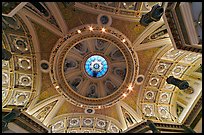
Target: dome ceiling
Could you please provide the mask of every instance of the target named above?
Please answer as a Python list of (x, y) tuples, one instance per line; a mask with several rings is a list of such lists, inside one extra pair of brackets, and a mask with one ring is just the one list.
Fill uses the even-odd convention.
[[(38, 10), (38, 6), (28, 3), (12, 17), (2, 17), (3, 47), (13, 53), (11, 61), (2, 61), (2, 109), (7, 111), (12, 109), (16, 105), (26, 108), (25, 112), (47, 127), (53, 132), (67, 132), (71, 133), (76, 132), (121, 132), (147, 119), (158, 122), (182, 123), (185, 119), (191, 107), (201, 95), (202, 80), (202, 75), (199, 69), (203, 54), (174, 50), (166, 28), (163, 19), (146, 27), (140, 25), (138, 21), (141, 15), (149, 11), (153, 5), (158, 4), (153, 2), (106, 2), (70, 3), (40, 2), (44, 12)], [(166, 84), (165, 79), (171, 75), (189, 81), (194, 90), (192, 94), (186, 93), (171, 85)]]
[[(129, 92), (127, 89), (129, 85), (134, 85), (135, 81), (135, 77), (138, 73), (138, 67), (137, 69), (138, 62), (136, 53), (131, 54), (130, 52), (134, 52), (130, 46), (130, 42), (123, 34), (116, 31), (112, 28), (108, 28), (108, 31), (102, 33), (102, 26), (92, 25), (93, 26), (87, 25), (75, 29), (75, 31), (80, 31), (80, 33), (73, 34), (74, 30), (68, 34), (69, 38), (63, 42), (62, 41), (53, 48), (53, 52), (50, 59), (51, 63), (51, 70), (55, 73), (50, 75), (54, 77), (52, 81), (55, 87), (58, 91), (62, 91), (66, 96), (67, 100), (72, 100), (77, 106), (90, 107), (98, 108), (100, 106), (101, 108), (112, 105), (122, 98), (124, 93), (128, 94)], [(89, 31), (89, 27), (93, 27), (93, 31)], [(97, 68), (102, 68), (98, 70), (92, 66), (98, 66)], [(95, 71), (95, 77), (93, 73), (93, 71)], [(113, 34), (117, 35), (115, 38)], [(104, 75), (101, 74), (104, 72)]]

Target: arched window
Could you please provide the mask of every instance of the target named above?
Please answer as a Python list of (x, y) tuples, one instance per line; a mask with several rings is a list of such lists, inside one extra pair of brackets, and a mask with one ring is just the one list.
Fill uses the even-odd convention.
[(41, 3), (37, 2), (31, 2), (33, 6), (35, 6), (44, 16), (48, 17), (49, 15), (49, 13)]
[(133, 121), (128, 113), (125, 112), (125, 115), (124, 113), (126, 121), (131, 125), (133, 124)]

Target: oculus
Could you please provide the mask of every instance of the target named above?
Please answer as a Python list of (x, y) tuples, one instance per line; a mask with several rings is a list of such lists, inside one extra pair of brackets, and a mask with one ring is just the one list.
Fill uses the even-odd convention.
[(94, 56), (89, 57), (86, 62), (85, 64), (85, 68), (86, 72), (89, 76), (97, 78), (101, 77), (106, 74), (106, 73), (108, 69), (108, 65), (106, 60), (101, 56), (97, 55), (92, 55)]

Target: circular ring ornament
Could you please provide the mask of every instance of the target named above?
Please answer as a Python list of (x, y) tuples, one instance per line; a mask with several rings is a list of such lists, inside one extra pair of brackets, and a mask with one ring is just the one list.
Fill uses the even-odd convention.
[(154, 98), (154, 96), (155, 96), (153, 91), (147, 91), (145, 94), (145, 98), (149, 100)]
[(153, 112), (151, 111), (153, 111), (151, 106), (146, 106), (143, 108), (143, 112), (144, 112), (146, 116), (152, 116), (153, 114)]
[(158, 109), (160, 114), (162, 118), (168, 118), (167, 108), (165, 107), (159, 107), (159, 109)]
[(2, 60), (2, 68), (5, 67), (9, 66), (8, 65), (8, 61)]
[(157, 85), (159, 81), (159, 79), (155, 77), (154, 77), (150, 79), (150, 84), (149, 82), (150, 86), (157, 86)]
[(87, 119), (83, 119), (85, 120), (83, 121), (86, 126), (89, 126), (93, 124), (93, 120), (90, 118), (85, 118)]
[(168, 96), (170, 95), (166, 93), (162, 93), (160, 96), (160, 101), (163, 102), (167, 102), (168, 100)]
[(70, 124), (71, 126), (75, 126), (79, 124), (79, 119), (77, 118), (73, 118), (70, 120)]
[(30, 64), (31, 64), (30, 60), (26, 59), (19, 59), (19, 62), (18, 63), (20, 67), (26, 70), (30, 69), (31, 68)]
[(16, 104), (21, 105), (25, 104), (27, 102), (28, 96), (27, 94), (23, 93), (18, 93), (16, 96)]
[(98, 120), (97, 122), (97, 126), (101, 128), (104, 128), (106, 126), (106, 122), (103, 120)]
[(14, 41), (14, 46), (19, 50), (23, 52), (27, 51), (28, 50), (28, 46), (26, 42), (27, 41), (22, 40), (24, 39), (19, 38), (15, 38)]
[(158, 73), (162, 73), (167, 69), (167, 65), (164, 63), (160, 63), (157, 67), (156, 69)]
[(173, 74), (177, 76), (181, 74), (184, 68), (183, 66), (176, 66), (173, 70)]
[[(129, 84), (135, 85), (138, 74), (139, 61), (136, 53), (132, 47), (131, 42), (120, 32), (115, 29), (110, 27), (106, 27), (105, 33), (102, 29), (102, 26), (93, 24), (89, 25), (83, 25), (72, 30), (63, 38), (59, 39), (52, 51), (50, 58), (50, 76), (54, 87), (58, 87), (56, 90), (64, 96), (66, 100), (75, 105), (80, 107), (87, 108), (92, 108), (99, 109), (98, 106), (102, 108), (111, 106), (118, 102), (119, 100), (124, 98), (123, 93), (126, 93)], [(109, 81), (110, 77), (110, 72), (113, 68), (114, 64), (113, 64), (115, 59), (117, 62), (124, 61), (119, 67), (123, 67), (126, 68), (125, 76), (123, 80), (115, 88), (115, 84), (107, 83), (108, 88), (112, 88), (113, 92), (108, 93), (108, 95), (102, 96), (94, 96), (94, 94), (98, 94), (100, 91), (100, 82), (105, 82)], [(107, 70), (108, 71), (104, 70), (105, 74), (100, 77), (95, 78), (87, 74), (87, 70), (85, 66), (88, 58), (95, 55), (98, 55), (103, 57), (107, 62)], [(65, 62), (66, 57), (77, 59), (81, 66), (77, 67), (77, 69), (70, 70), (66, 72), (63, 69)], [(90, 82), (97, 87), (90, 90), (91, 94), (88, 95), (93, 95), (93, 98), (83, 95), (83, 91), (79, 91), (84, 87), (87, 87), (86, 82)], [(95, 62), (90, 62), (90, 67), (92, 70), (101, 71), (105, 67), (106, 63), (97, 61)], [(100, 50), (93, 49), (98, 39), (101, 40), (106, 41), (106, 49)], [(119, 51), (107, 51), (111, 48), (117, 49)], [(68, 82), (69, 78), (72, 78), (72, 86)], [(80, 80), (74, 80), (73, 77), (83, 78)], [(90, 32), (90, 26), (94, 29)], [(88, 45), (93, 42), (92, 46)], [(115, 80), (114, 76), (112, 80), (113, 81)], [(76, 32), (80, 30), (80, 33)], [(125, 39), (125, 42), (122, 41)], [(74, 86), (75, 88), (71, 87)]]
[(160, 113), (163, 117), (166, 116), (166, 111), (163, 107), (160, 111)]
[(32, 82), (30, 77), (26, 75), (22, 75), (21, 77), (20, 75), (19, 81), (21, 85), (26, 86), (30, 86)]
[(152, 110), (150, 108), (146, 107), (145, 109), (145, 113), (147, 116), (151, 116), (152, 112), (151, 113)]

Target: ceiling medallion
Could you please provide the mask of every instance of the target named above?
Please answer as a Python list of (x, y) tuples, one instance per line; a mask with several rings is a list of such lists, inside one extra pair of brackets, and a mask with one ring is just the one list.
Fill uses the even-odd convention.
[(149, 100), (153, 99), (155, 95), (153, 91), (147, 91), (145, 94), (145, 98)]
[(83, 122), (86, 126), (91, 126), (93, 123), (93, 119), (89, 118), (85, 118)]
[(14, 46), (19, 50), (23, 52), (28, 51), (29, 47), (28, 49), (28, 45), (26, 41), (24, 41), (24, 39), (19, 38), (15, 38), (14, 41)]
[(19, 63), (19, 66), (25, 70), (27, 70), (31, 68), (30, 64), (31, 66), (31, 61), (29, 59), (25, 59), (19, 58), (18, 65)]
[(105, 128), (106, 124), (107, 123), (103, 120), (98, 120), (97, 122), (97, 126), (101, 128)]
[[(98, 25), (83, 25), (71, 31), (63, 38), (59, 39), (55, 47), (53, 48), (51, 57), (50, 58), (50, 74), (54, 87), (58, 86), (56, 90), (60, 93), (70, 102), (80, 107), (87, 108), (93, 108), (98, 109), (111, 106), (121, 99), (124, 98), (123, 93), (127, 93), (129, 84), (135, 85), (138, 73), (138, 59), (137, 55), (133, 50), (131, 43), (123, 34), (111, 27), (106, 27), (106, 32), (102, 32), (102, 26)], [(91, 26), (92, 30), (89, 30)]]

